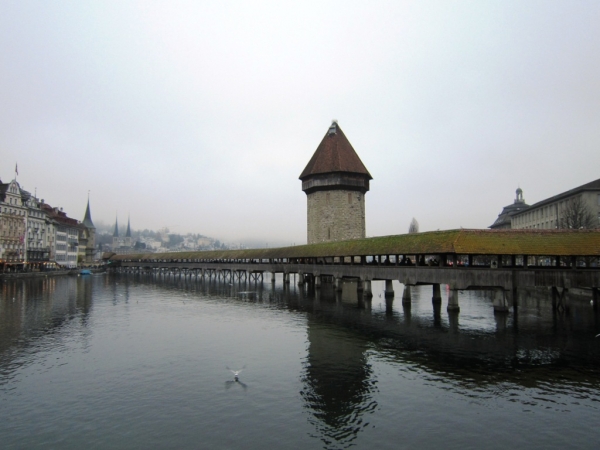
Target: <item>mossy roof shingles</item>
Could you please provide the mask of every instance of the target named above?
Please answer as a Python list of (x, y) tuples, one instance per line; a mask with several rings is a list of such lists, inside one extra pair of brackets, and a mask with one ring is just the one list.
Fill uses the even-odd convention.
[(469, 254), (500, 255), (565, 256), (600, 256), (600, 230), (578, 230), (574, 231), (554, 230), (465, 230), (461, 229), (369, 238), (345, 241), (277, 248), (191, 252), (153, 253), (121, 255), (115, 255), (110, 258), (114, 260), (133, 259), (149, 260), (160, 259), (259, 259), (381, 255), (390, 254), (408, 255), (417, 254)]
[(573, 255), (582, 256), (600, 255), (600, 231), (566, 231), (544, 230), (503, 230), (493, 231), (482, 232), (474, 231), (466, 232), (459, 235), (454, 245), (456, 254), (488, 254), (511, 255), (544, 255), (567, 256)]

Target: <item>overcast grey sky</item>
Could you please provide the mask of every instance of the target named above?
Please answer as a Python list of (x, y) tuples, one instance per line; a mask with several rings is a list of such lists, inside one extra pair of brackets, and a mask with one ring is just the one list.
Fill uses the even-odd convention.
[(374, 178), (366, 202), (368, 236), (406, 233), (412, 216), (420, 222), (421, 231), (457, 228), (485, 228), (493, 222), (504, 205), (511, 203), (518, 185), (529, 204), (600, 177), (600, 1), (590, 1), (347, 1), (52, 1), (0, 0), (0, 177), (4, 183), (12, 179), (17, 161), (21, 186), (82, 221), (89, 189), (93, 220), (113, 223), (117, 212), (122, 225), (130, 214), (133, 229), (169, 227), (176, 232), (197, 232), (231, 242), (245, 238), (292, 244), (306, 243), (306, 199), (298, 177), (335, 117)]

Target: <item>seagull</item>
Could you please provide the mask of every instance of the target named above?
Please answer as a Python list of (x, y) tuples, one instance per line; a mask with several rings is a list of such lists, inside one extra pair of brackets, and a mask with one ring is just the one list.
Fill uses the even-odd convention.
[(243, 368), (238, 370), (234, 370), (230, 368), (227, 366), (225, 367), (229, 370), (234, 374), (234, 379), (235, 381), (239, 381), (239, 374), (240, 374), (242, 370), (246, 368), (245, 364)]

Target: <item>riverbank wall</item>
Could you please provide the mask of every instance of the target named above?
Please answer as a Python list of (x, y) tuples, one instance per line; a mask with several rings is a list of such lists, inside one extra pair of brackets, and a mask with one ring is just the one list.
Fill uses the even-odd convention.
[(39, 278), (60, 276), (69, 275), (75, 275), (79, 272), (76, 270), (59, 270), (55, 271), (28, 272), (6, 273), (0, 274), (0, 281), (3, 280), (25, 279), (28, 278)]

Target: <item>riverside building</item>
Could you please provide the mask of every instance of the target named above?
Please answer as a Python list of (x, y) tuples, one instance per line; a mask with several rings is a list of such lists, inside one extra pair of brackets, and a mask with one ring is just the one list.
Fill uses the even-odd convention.
[(23, 262), (25, 258), (25, 236), (27, 212), (21, 193), (21, 189), (16, 179), (4, 184), (0, 180), (0, 260), (2, 264)]
[[(598, 179), (528, 206), (522, 199), (522, 191), (517, 189), (517, 198), (513, 205), (506, 206), (496, 220), (489, 228), (495, 229), (500, 228), (525, 229), (546, 229), (569, 228), (569, 216), (575, 213), (581, 215), (588, 213), (591, 217), (591, 221), (582, 227), (587, 228), (600, 228), (600, 179)], [(581, 224), (575, 227), (580, 228)]]

